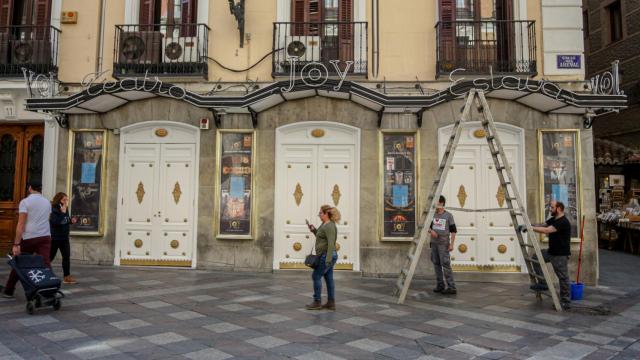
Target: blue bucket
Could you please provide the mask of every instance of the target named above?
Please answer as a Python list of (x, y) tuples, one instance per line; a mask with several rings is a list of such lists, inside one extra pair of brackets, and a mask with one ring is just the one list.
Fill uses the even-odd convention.
[(572, 282), (571, 285), (571, 300), (582, 300), (583, 296), (584, 284), (582, 283), (578, 283)]

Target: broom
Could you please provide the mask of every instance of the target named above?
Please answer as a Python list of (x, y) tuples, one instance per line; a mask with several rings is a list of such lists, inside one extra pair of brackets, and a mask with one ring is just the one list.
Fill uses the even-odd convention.
[(585, 217), (583, 214), (582, 218), (581, 227), (581, 239), (580, 246), (578, 263), (577, 276), (576, 284), (577, 284), (581, 283), (579, 281), (581, 269), (582, 255), (583, 250), (584, 234)]

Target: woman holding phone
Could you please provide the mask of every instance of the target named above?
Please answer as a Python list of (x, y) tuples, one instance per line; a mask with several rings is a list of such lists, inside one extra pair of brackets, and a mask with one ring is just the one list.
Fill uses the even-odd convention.
[[(314, 269), (312, 275), (314, 294), (312, 303), (305, 307), (309, 310), (317, 310), (324, 309), (335, 310), (335, 284), (333, 278), (333, 270), (338, 257), (336, 249), (337, 229), (336, 223), (339, 222), (341, 216), (338, 210), (334, 207), (327, 205), (323, 205), (318, 214), (322, 223), (317, 229), (312, 225), (307, 222), (310, 231), (315, 234), (316, 238), (315, 248), (316, 254), (320, 256), (319, 263)], [(327, 302), (323, 306), (321, 302), (322, 279), (324, 277), (326, 284), (328, 297)]]
[(68, 197), (64, 192), (59, 192), (54, 197), (52, 201), (52, 211), (50, 216), (51, 238), (50, 261), (54, 260), (59, 248), (62, 256), (62, 263), (64, 276), (63, 280), (64, 284), (76, 284), (75, 280), (70, 273), (70, 248), (69, 235), (71, 220), (68, 211)]

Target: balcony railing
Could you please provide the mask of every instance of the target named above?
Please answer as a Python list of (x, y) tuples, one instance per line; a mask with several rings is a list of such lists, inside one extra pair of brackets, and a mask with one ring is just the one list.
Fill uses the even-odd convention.
[(292, 62), (288, 59), (295, 56), (298, 71), (305, 65), (310, 64), (307, 69), (317, 68), (324, 72), (323, 65), (330, 75), (337, 75), (334, 65), (329, 62), (333, 60), (339, 60), (340, 72), (346, 71), (346, 61), (354, 61), (353, 65), (349, 69), (349, 75), (367, 75), (367, 22), (279, 22), (274, 23), (273, 44), (275, 52), (273, 56), (273, 63), (272, 72), (274, 76), (284, 76), (289, 75)]
[(455, 69), (463, 68), (467, 74), (488, 74), (492, 68), (493, 73), (502, 74), (525, 75), (535, 75), (537, 71), (535, 21), (518, 21), (491, 20), (487, 21), (464, 21), (440, 22), (436, 24), (437, 40), (437, 75), (446, 75)]
[(58, 46), (60, 30), (52, 26), (15, 25), (17, 26), (0, 27), (0, 77), (19, 77), (23, 76), (22, 67), (40, 74), (57, 73), (58, 67)]
[(155, 24), (153, 25), (116, 25), (113, 73), (114, 77), (142, 76), (146, 74), (156, 76), (201, 76), (206, 78), (208, 70), (208, 37), (210, 29), (206, 24)]

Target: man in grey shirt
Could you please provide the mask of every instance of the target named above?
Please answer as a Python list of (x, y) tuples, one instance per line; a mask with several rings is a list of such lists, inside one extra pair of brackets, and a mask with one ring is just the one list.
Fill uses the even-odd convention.
[(431, 248), (431, 259), (434, 264), (437, 286), (433, 291), (437, 293), (446, 294), (456, 294), (457, 292), (453, 276), (451, 265), (450, 253), (453, 249), (454, 244), (457, 231), (453, 215), (445, 210), (444, 207), (446, 200), (444, 196), (440, 196), (434, 217), (430, 227), (431, 240), (430, 244)]
[[(14, 243), (12, 250), (13, 256), (18, 256), (22, 252), (37, 254), (43, 256), (45, 264), (50, 267), (50, 251), (51, 243), (49, 219), (52, 207), (50, 202), (41, 194), (42, 186), (39, 181), (31, 181), (28, 189), (30, 195), (19, 203), (19, 214)], [(14, 270), (12, 270), (5, 286), (0, 296), (7, 298), (12, 298), (14, 293), (18, 278)]]

